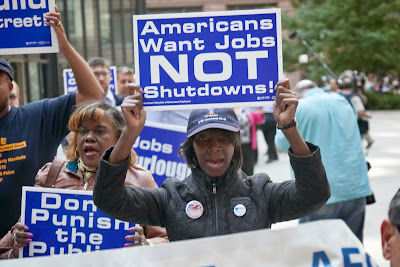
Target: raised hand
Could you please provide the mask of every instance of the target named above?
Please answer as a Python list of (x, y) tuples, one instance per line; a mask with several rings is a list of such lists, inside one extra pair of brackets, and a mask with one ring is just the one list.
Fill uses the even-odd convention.
[(298, 100), (295, 93), (290, 90), (290, 83), (288, 79), (282, 80), (277, 83), (275, 87), (276, 92), (276, 96), (274, 104), (273, 114), (276, 122), (279, 126), (285, 126), (293, 122), (297, 107), (298, 103)]
[(143, 128), (145, 121), (146, 117), (146, 113), (143, 109), (143, 94), (142, 96), (143, 91), (138, 84), (128, 84), (130, 95), (124, 98), (122, 105), (121, 103), (121, 108), (125, 122), (125, 126), (129, 132), (134, 133), (138, 136)]
[(137, 138), (140, 134), (144, 126), (146, 118), (146, 113), (143, 108), (143, 91), (139, 85), (133, 84), (128, 84), (130, 95), (124, 98), (121, 108), (123, 115), (125, 126), (120, 137), (119, 138), (117, 143), (108, 160), (112, 164), (118, 164), (126, 160), (130, 153), (132, 147)]
[(287, 79), (278, 82), (275, 88), (276, 92), (276, 96), (274, 104), (273, 114), (277, 125), (284, 127), (290, 124), (291, 127), (282, 130), (290, 145), (292, 150), (293, 154), (300, 156), (307, 156), (311, 154), (311, 152), (309, 148), (297, 129), (297, 124), (291, 124), (294, 120), (296, 111), (298, 104), (298, 99), (293, 91), (290, 90), (290, 83)]
[(49, 12), (44, 15), (44, 18), (48, 20), (44, 24), (53, 28), (56, 34), (58, 40), (58, 44), (61, 50), (69, 45), (63, 25), (62, 23), (61, 16), (61, 15), (57, 6), (55, 6), (55, 12)]

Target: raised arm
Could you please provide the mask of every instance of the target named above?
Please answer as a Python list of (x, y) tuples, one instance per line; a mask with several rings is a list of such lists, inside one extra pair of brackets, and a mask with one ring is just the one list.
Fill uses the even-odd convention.
[(91, 100), (100, 100), (104, 98), (104, 92), (89, 66), (82, 56), (74, 49), (67, 39), (64, 28), (61, 21), (61, 14), (60, 14), (57, 6), (55, 6), (55, 12), (50, 12), (44, 15), (45, 19), (50, 20), (44, 23), (54, 29), (57, 36), (59, 47), (63, 53), (71, 67), (72, 71), (73, 71), (77, 86), (76, 99), (76, 104), (86, 101)]
[(295, 93), (290, 90), (290, 82), (286, 79), (278, 82), (275, 88), (276, 92), (276, 98), (274, 104), (273, 114), (278, 126), (283, 127), (282, 131), (289, 143), (293, 153), (298, 156), (307, 156), (311, 154), (311, 152), (306, 143), (300, 134), (297, 128), (297, 124), (295, 122), (295, 115), (298, 103), (298, 100)]

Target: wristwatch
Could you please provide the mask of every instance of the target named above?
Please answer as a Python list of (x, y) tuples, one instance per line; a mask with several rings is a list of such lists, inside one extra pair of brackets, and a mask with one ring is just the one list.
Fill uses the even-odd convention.
[(284, 126), (279, 126), (277, 123), (276, 128), (281, 130), (288, 129), (290, 128), (298, 125), (298, 123), (296, 119), (295, 117), (294, 120), (290, 123)]

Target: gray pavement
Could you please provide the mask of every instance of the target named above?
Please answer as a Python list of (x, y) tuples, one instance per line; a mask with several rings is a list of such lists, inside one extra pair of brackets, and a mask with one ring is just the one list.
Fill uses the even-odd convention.
[[(366, 154), (366, 158), (370, 163), (372, 167), (369, 173), (370, 183), (376, 199), (376, 203), (367, 206), (364, 233), (364, 245), (367, 251), (377, 264), (382, 267), (389, 266), (389, 262), (382, 257), (380, 235), (380, 226), (383, 219), (387, 217), (388, 207), (391, 199), (400, 187), (400, 166), (399, 162), (400, 156), (400, 126), (399, 122), (400, 116), (400, 110), (396, 111), (372, 111), (372, 117), (370, 120), (370, 132), (375, 142)], [(265, 154), (267, 147), (261, 131), (257, 131), (258, 138), (259, 160), (255, 168), (255, 172), (264, 172), (268, 174), (274, 182), (279, 182), (290, 179), (289, 159), (286, 153), (279, 153), (279, 160), (265, 165), (267, 158)], [(272, 228), (280, 228), (298, 224), (297, 220), (275, 224)]]

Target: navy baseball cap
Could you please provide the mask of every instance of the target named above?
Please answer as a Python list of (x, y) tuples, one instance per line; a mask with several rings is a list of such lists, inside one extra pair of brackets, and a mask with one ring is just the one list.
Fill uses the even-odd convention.
[(10, 65), (5, 59), (1, 58), (0, 59), (0, 71), (2, 71), (9, 75), (9, 76), (11, 79), (12, 82), (14, 78), (14, 73), (12, 67)]
[(234, 132), (240, 132), (239, 122), (237, 117), (233, 109), (227, 108), (221, 109), (196, 109), (191, 112), (188, 123), (187, 130), (187, 138), (192, 136), (199, 132), (207, 129), (214, 128), (222, 129)]

